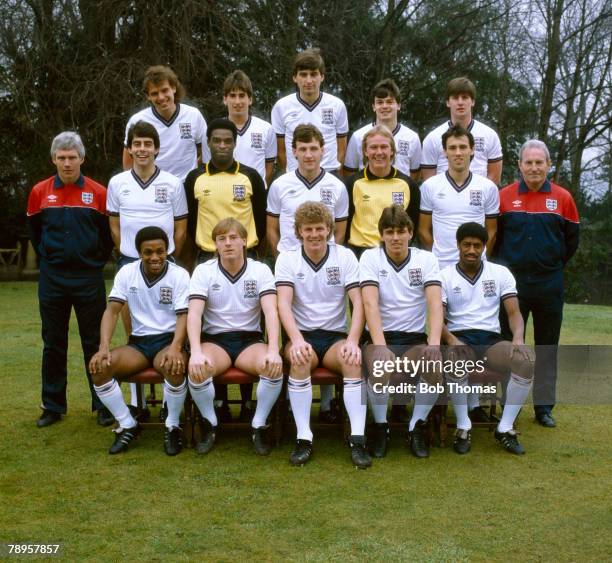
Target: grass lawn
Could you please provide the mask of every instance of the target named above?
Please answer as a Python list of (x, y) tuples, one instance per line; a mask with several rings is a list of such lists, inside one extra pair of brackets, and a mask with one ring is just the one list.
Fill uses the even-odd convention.
[[(609, 440), (612, 415), (610, 405), (560, 406), (554, 411), (559, 427), (550, 431), (535, 424), (527, 407), (518, 422), (527, 454), (521, 458), (502, 452), (486, 429), (474, 431), (472, 453), (459, 458), (450, 448), (433, 448), (429, 460), (411, 458), (396, 431), (388, 456), (366, 471), (354, 470), (337, 434), (315, 435), (315, 454), (306, 468), (291, 468), (287, 462), (292, 443), (281, 444), (268, 459), (253, 455), (245, 432), (221, 433), (217, 447), (207, 456), (198, 458), (190, 448), (174, 459), (163, 454), (161, 430), (146, 431), (127, 454), (111, 457), (106, 452), (113, 438), (110, 431), (97, 426), (89, 404), (76, 325), (72, 326), (69, 361), (69, 413), (61, 423), (40, 431), (34, 426), (40, 400), (40, 328), (35, 283), (0, 283), (0, 299), (3, 305), (0, 337), (2, 394), (0, 423), (2, 427), (0, 542), (62, 543), (61, 560), (227, 561), (246, 560), (353, 561), (440, 561), (471, 560), (590, 561), (609, 560), (611, 551), (612, 489)], [(570, 305), (566, 306), (562, 342), (569, 344), (612, 344), (612, 308)]]

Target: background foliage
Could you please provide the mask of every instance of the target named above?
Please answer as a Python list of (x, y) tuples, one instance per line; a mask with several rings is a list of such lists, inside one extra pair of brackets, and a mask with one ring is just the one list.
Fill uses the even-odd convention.
[(208, 119), (222, 114), (221, 85), (228, 72), (241, 67), (252, 79), (256, 92), (255, 112), (267, 118), (275, 99), (292, 89), (291, 64), (296, 52), (311, 45), (321, 47), (327, 63), (325, 88), (346, 100), (352, 130), (372, 118), (368, 91), (377, 80), (391, 75), (400, 85), (403, 97), (401, 119), (422, 135), (447, 117), (443, 96), (445, 83), (454, 76), (466, 74), (478, 85), (476, 116), (498, 130), (505, 151), (503, 181), (515, 180), (517, 149), (526, 138), (539, 137), (551, 146), (555, 178), (571, 190), (578, 201), (585, 228), (584, 243), (568, 272), (568, 298), (604, 302), (612, 300), (612, 290), (606, 276), (612, 261), (605, 217), (610, 205), (612, 158), (610, 147), (612, 24), (610, 0), (366, 0), (317, 2), (310, 0), (185, 0), (181, 2), (161, 0), (0, 0), (0, 128), (0, 198), (0, 242), (4, 247), (22, 232), (27, 191), (34, 182), (51, 172), (48, 150), (51, 138), (61, 130), (76, 129), (82, 134), (88, 151), (85, 172), (104, 183), (119, 169), (124, 127), (129, 115), (145, 104), (140, 91), (141, 78), (148, 64), (171, 64), (186, 85), (190, 102), (200, 107)]

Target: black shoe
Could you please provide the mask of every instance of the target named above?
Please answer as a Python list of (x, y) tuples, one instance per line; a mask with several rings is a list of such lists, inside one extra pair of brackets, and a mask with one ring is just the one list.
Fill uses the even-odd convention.
[(556, 428), (556, 422), (551, 413), (545, 412), (546, 413), (537, 414), (536, 419), (539, 424), (547, 428)]
[(365, 447), (365, 436), (355, 436), (350, 437), (351, 459), (354, 466), (359, 469), (366, 469), (372, 465), (372, 460)]
[(141, 429), (138, 424), (134, 427), (125, 429), (121, 428), (114, 430), (116, 434), (114, 442), (109, 450), (109, 454), (114, 455), (126, 451), (130, 443), (139, 436)]
[(308, 462), (312, 454), (313, 450), (312, 445), (312, 441), (300, 439), (298, 439), (295, 447), (290, 456), (290, 461), (291, 465), (296, 466), (302, 466)]
[(266, 456), (271, 453), (272, 447), (270, 442), (269, 431), (269, 426), (261, 426), (253, 429), (252, 434), (252, 441), (254, 450), (257, 455)]
[(250, 407), (243, 403), (241, 406), (239, 417), (239, 421), (243, 423), (250, 423), (252, 420), (254, 415), (254, 411)]
[(410, 449), (414, 456), (418, 458), (425, 458), (429, 456), (429, 451), (427, 447), (425, 439), (426, 427), (426, 422), (418, 419), (412, 432), (409, 432), (409, 443)]
[(137, 422), (141, 422), (145, 423), (149, 421), (151, 416), (150, 410), (148, 408), (140, 409), (140, 412), (137, 406), (132, 405), (128, 405), (129, 410), (131, 415)]
[(468, 411), (468, 415), (471, 421), (471, 422), (486, 423), (490, 423), (492, 422), (491, 418), (484, 407), (478, 406)]
[(396, 423), (405, 423), (409, 422), (410, 418), (407, 411), (406, 405), (392, 405), (390, 417), (390, 421)]
[(463, 429), (457, 429), (455, 433), (455, 439), (453, 444), (453, 448), (456, 453), (461, 454), (465, 454), (469, 452), (471, 448), (471, 431)]
[(101, 426), (106, 427), (111, 426), (115, 421), (114, 417), (106, 407), (103, 407), (97, 410), (97, 424)]
[(222, 424), (223, 423), (228, 423), (232, 422), (232, 417), (231, 412), (229, 406), (225, 401), (219, 407), (215, 406), (215, 413), (217, 417), (218, 422)]
[(376, 458), (385, 458), (387, 451), (387, 447), (389, 439), (389, 428), (388, 423), (375, 423), (373, 429), (371, 440), (370, 449), (372, 456)]
[(200, 441), (196, 445), (196, 452), (201, 455), (208, 454), (213, 447), (215, 442), (216, 436), (216, 428), (205, 418), (200, 421), (200, 428), (201, 436)]
[(525, 451), (522, 445), (518, 442), (517, 434), (515, 430), (511, 430), (507, 432), (502, 433), (495, 429), (494, 435), (496, 440), (503, 446), (505, 450), (511, 453), (518, 455), (523, 455)]
[(61, 420), (61, 414), (56, 412), (44, 409), (38, 420), (36, 422), (37, 427), (41, 428), (49, 426)]
[(182, 451), (182, 430), (178, 427), (173, 427), (170, 429), (166, 427), (164, 435), (164, 449), (166, 454), (170, 456), (174, 456), (178, 454)]

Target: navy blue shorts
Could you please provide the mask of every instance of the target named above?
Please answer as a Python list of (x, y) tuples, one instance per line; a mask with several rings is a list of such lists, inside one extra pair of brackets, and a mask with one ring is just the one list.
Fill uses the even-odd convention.
[(214, 334), (206, 333), (202, 333), (201, 338), (201, 342), (209, 342), (217, 345), (223, 349), (230, 357), (232, 364), (234, 364), (239, 355), (247, 348), (254, 344), (264, 342), (262, 333), (258, 331), (233, 331)]
[[(398, 331), (384, 331), (384, 335), (387, 346), (412, 346), (416, 345), (427, 344), (427, 335), (424, 333), (418, 333)], [(363, 345), (373, 344), (369, 332), (365, 331), (362, 337), (362, 341)]]
[(463, 342), (473, 348), (477, 356), (480, 358), (485, 354), (487, 349), (493, 345), (504, 340), (499, 333), (484, 330), (470, 329), (469, 330), (455, 331), (452, 334), (458, 338)]
[(144, 355), (151, 364), (158, 352), (170, 344), (174, 337), (174, 333), (162, 333), (162, 334), (139, 336), (130, 335), (128, 342), (128, 346), (133, 347)]
[(348, 338), (345, 332), (330, 331), (321, 329), (310, 331), (302, 331), (302, 335), (305, 341), (311, 345), (316, 354), (320, 365), (326, 353), (336, 342)]

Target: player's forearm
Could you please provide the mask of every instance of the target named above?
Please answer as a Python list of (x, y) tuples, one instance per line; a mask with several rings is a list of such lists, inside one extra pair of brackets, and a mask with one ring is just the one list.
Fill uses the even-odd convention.
[(297, 326), (295, 319), (291, 310), (291, 305), (284, 304), (279, 301), (278, 307), (279, 315), (280, 320), (290, 340), (294, 341), (298, 340), (302, 338), (301, 332)]
[[(348, 339), (358, 343), (362, 335), (365, 323), (365, 316), (363, 304), (359, 292), (359, 297), (355, 297), (351, 296), (351, 299), (353, 307), (351, 318), (351, 324), (348, 336)], [(352, 291), (360, 292), (359, 288)]]
[(201, 317), (201, 311), (198, 315), (197, 311), (188, 310), (186, 325), (187, 323), (187, 334), (191, 350), (195, 349), (199, 350), (200, 345), (201, 341), (201, 330), (202, 326)]
[(278, 245), (280, 240), (280, 236), (278, 230), (268, 225), (266, 232), (266, 236), (267, 242), (274, 256), (278, 255)]
[(175, 255), (180, 257), (186, 240), (186, 234), (187, 220), (185, 219), (180, 221), (175, 222), (174, 227), (174, 237)]
[(509, 326), (513, 336), (512, 342), (516, 343), (524, 343), (524, 323), (523, 318), (519, 310), (509, 315), (508, 320)]
[(385, 345), (386, 343), (382, 326), (382, 320), (381, 320), (379, 307), (377, 302), (372, 302), (368, 300), (364, 300), (364, 310), (368, 328), (371, 338), (373, 344), (378, 345)]
[(119, 317), (119, 313), (114, 311), (107, 307), (102, 317), (100, 329), (100, 340), (99, 349), (102, 351), (109, 351), (111, 342), (116, 326)]
[(187, 336), (187, 314), (183, 313), (177, 315), (176, 325), (173, 340), (170, 346), (175, 349), (180, 351), (183, 347)]

